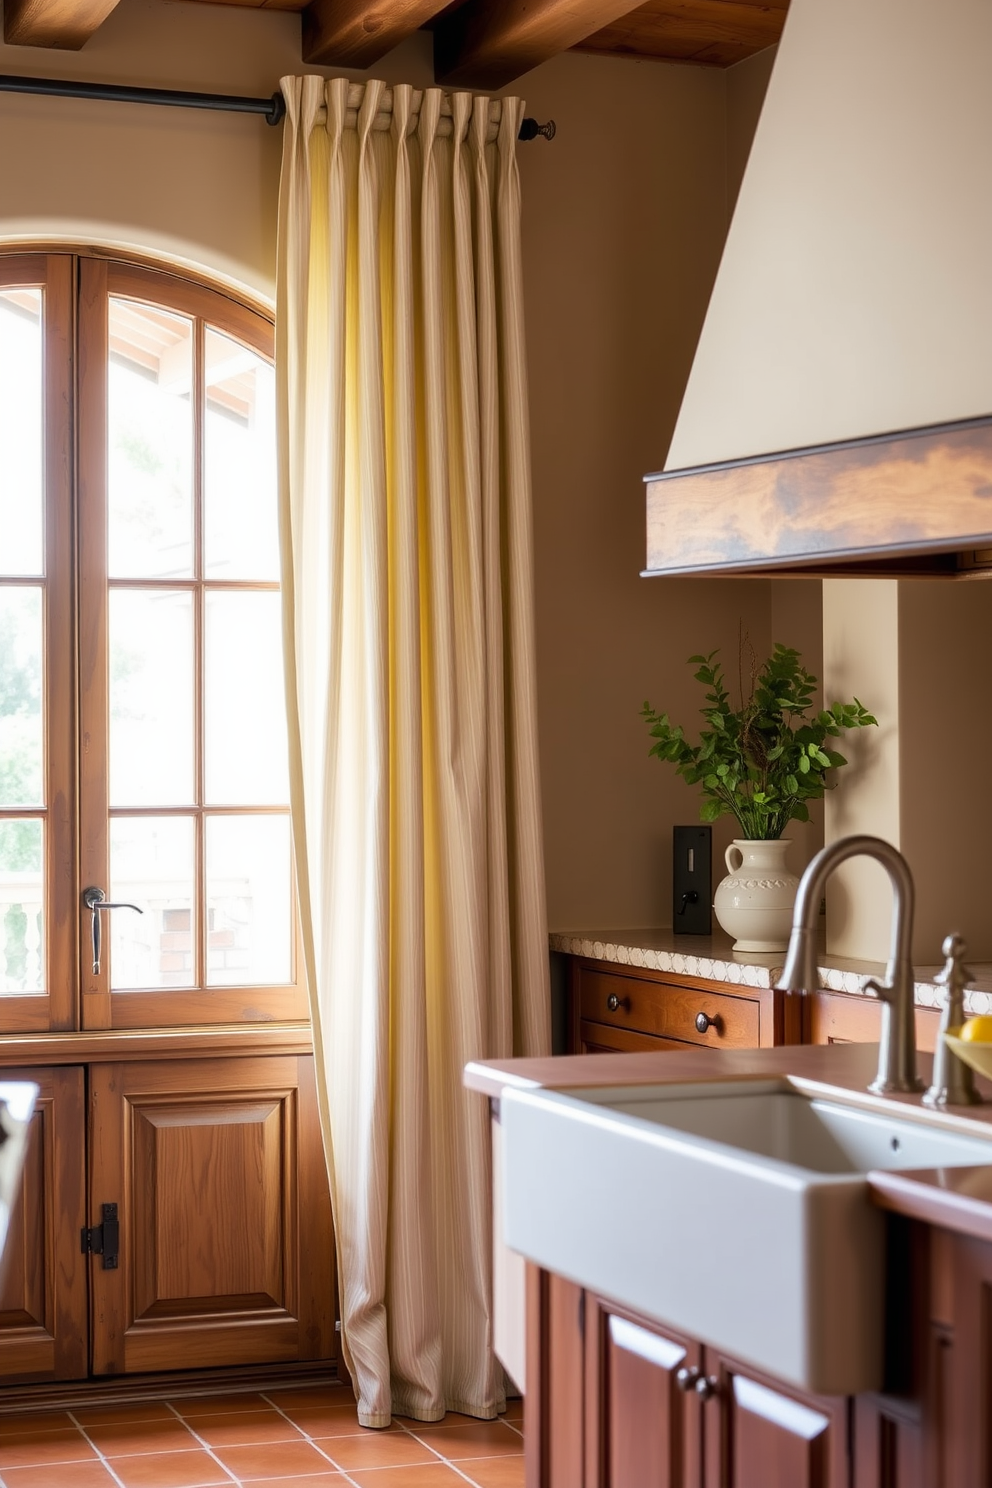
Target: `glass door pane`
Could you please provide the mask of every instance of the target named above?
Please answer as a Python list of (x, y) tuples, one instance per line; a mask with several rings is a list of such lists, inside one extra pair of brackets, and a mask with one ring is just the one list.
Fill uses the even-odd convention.
[(305, 998), (297, 976), (297, 924), (291, 848), (278, 571), (274, 385), (268, 328), (218, 295), (136, 269), (84, 264), (101, 290), (84, 294), (80, 337), (107, 369), (102, 388), (83, 388), (85, 427), (104, 430), (103, 446), (89, 450), (91, 478), (82, 480), (81, 522), (85, 540), (80, 626), (94, 644), (82, 702), (83, 736), (101, 744), (83, 759), (82, 846), (85, 879), (128, 907), (103, 912), (107, 952), (99, 973), (83, 976), (85, 1026), (134, 1027), (306, 1016)]
[(0, 1032), (72, 1027), (75, 999), (74, 908), (66, 893), (73, 864), (73, 717), (70, 513), (71, 432), (70, 428), (71, 260), (66, 256), (0, 257)]

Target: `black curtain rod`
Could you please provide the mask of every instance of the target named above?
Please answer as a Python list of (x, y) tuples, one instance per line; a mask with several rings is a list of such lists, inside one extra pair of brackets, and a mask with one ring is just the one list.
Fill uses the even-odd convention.
[[(81, 98), (254, 114), (263, 116), (269, 125), (278, 125), (286, 115), (285, 102), (281, 93), (277, 92), (266, 98), (134, 87), (122, 85), (93, 83), (0, 74), (0, 91), (58, 97)], [(554, 120), (542, 125), (530, 117), (521, 121), (518, 140), (529, 141), (540, 135), (551, 141), (556, 133)]]

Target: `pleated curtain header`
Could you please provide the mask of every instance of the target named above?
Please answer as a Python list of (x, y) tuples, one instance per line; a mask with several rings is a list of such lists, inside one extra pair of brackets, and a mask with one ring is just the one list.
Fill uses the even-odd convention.
[(379, 79), (360, 84), (341, 77), (327, 79), (314, 75), (284, 77), (279, 83), (288, 109), (297, 112), (304, 133), (322, 125), (331, 131), (342, 130), (388, 132), (403, 122), (404, 133), (411, 134), (421, 123), (433, 125), (433, 131), (439, 138), (464, 137), (472, 126), (484, 126), (486, 144), (499, 139), (502, 126), (511, 131), (514, 142), (526, 105), (518, 98), (490, 98), (466, 92), (449, 93), (439, 88), (420, 90), (406, 84), (389, 86)]

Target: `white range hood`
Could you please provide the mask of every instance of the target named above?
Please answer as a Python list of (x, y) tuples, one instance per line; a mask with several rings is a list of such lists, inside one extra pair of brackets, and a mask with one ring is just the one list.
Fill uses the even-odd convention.
[(664, 472), (648, 478), (649, 572), (769, 572), (807, 567), (817, 572), (974, 572), (992, 541), (992, 3), (988, 0), (793, 0)]

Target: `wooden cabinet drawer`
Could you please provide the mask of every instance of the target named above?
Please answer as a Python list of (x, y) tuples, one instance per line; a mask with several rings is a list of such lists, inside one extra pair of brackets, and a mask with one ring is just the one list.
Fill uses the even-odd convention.
[[(582, 1020), (705, 1046), (757, 1047), (759, 1043), (759, 1007), (755, 1000), (723, 993), (609, 973), (582, 967), (580, 979), (580, 1016)], [(703, 1029), (696, 1026), (701, 1013), (711, 1022)]]
[(665, 1050), (674, 1051), (691, 1047), (686, 1041), (671, 1039), (605, 1023), (582, 1020), (579, 1026), (579, 1038), (578, 1053), (628, 1053), (657, 1052)]

